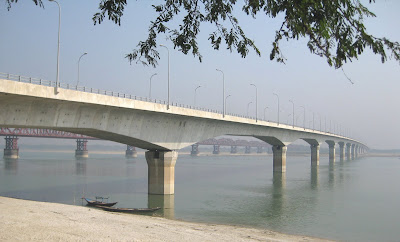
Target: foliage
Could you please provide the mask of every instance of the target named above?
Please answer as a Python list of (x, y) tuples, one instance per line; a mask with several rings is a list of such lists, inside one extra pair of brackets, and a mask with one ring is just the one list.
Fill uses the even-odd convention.
[[(365, 17), (376, 17), (358, 0), (244, 0), (241, 8), (244, 13), (254, 18), (260, 13), (273, 18), (282, 16), (283, 20), (280, 28), (276, 31), (269, 59), (284, 63), (286, 60), (279, 45), (282, 40), (297, 40), (301, 38), (308, 38), (307, 45), (311, 53), (324, 57), (329, 65), (339, 69), (346, 62), (358, 57), (366, 48), (370, 48), (374, 53), (380, 55), (382, 63), (388, 59), (387, 52), (396, 60), (400, 62), (400, 46), (398, 42), (393, 42), (385, 38), (378, 38), (367, 33), (363, 22)], [(186, 54), (190, 52), (201, 61), (202, 60), (197, 41), (201, 23), (211, 23), (216, 30), (209, 34), (209, 40), (212, 47), (217, 50), (224, 44), (231, 51), (236, 50), (244, 59), (251, 49), (258, 55), (262, 55), (253, 40), (249, 39), (239, 24), (238, 20), (233, 14), (234, 7), (238, 7), (237, 0), (165, 0), (160, 5), (151, 5), (158, 14), (157, 18), (150, 22), (147, 39), (139, 42), (136, 49), (125, 56), (131, 61), (135, 61), (148, 65), (156, 66), (159, 58), (157, 39), (160, 34), (166, 34), (176, 48)], [(105, 16), (116, 24), (120, 25), (124, 9), (127, 4), (127, 0), (101, 0), (99, 7), (100, 12), (93, 15), (94, 24), (99, 24), (103, 21)], [(167, 25), (178, 15), (184, 17), (178, 28), (171, 28)], [(44, 6), (41, 0), (33, 0), (36, 5)], [(19, 0), (6, 0), (10, 9), (12, 3)]]

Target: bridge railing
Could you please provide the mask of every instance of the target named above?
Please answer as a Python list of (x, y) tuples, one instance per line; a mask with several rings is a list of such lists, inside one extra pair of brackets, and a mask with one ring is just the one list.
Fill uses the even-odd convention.
[[(167, 105), (166, 101), (158, 99), (151, 99), (146, 97), (142, 97), (134, 95), (117, 92), (104, 90), (82, 86), (72, 85), (65, 82), (60, 81), (59, 86), (61, 88), (78, 91), (97, 94), (110, 96), (130, 99), (135, 100), (142, 101)], [(45, 86), (54, 87), (56, 86), (56, 82), (41, 79), (6, 73), (0, 73), (0, 78), (14, 81), (28, 83)], [(169, 106), (173, 106), (191, 109), (203, 111), (219, 114), (223, 113), (220, 111), (188, 105), (171, 102)], [(255, 117), (244, 115), (230, 113), (226, 113), (226, 115), (244, 118), (251, 119), (255, 120)], [(335, 134), (330, 131), (324, 131), (320, 130), (319, 131), (331, 134)], [(292, 126), (293, 125), (288, 123), (284, 125)], [(294, 126), (298, 128), (302, 128), (304, 127)], [(262, 121), (267, 121), (266, 119)], [(335, 135), (340, 135), (339, 133)]]

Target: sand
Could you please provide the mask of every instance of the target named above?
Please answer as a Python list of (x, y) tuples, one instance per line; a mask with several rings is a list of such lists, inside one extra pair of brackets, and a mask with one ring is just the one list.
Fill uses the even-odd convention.
[(288, 235), (266, 230), (233, 226), (186, 222), (155, 217), (126, 214), (112, 213), (84, 206), (78, 206), (22, 200), (4, 197), (0, 197), (0, 241), (192, 241), (314, 241), (325, 241), (321, 239), (302, 236)]

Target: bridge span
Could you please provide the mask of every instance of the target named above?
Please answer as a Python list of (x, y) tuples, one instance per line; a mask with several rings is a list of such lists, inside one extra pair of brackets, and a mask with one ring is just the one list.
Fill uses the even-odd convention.
[(162, 102), (137, 100), (131, 96), (112, 95), (91, 89), (78, 92), (77, 87), (63, 86), (56, 92), (51, 82), (37, 81), (28, 78), (24, 83), (20, 78), (16, 81), (3, 78), (0, 82), (0, 127), (27, 128), (37, 128), (50, 129), (75, 133), (117, 142), (145, 149), (148, 168), (148, 194), (174, 194), (174, 170), (178, 155), (177, 150), (211, 138), (223, 135), (251, 136), (272, 145), (273, 157), (273, 172), (286, 172), (286, 155), (287, 145), (297, 140), (302, 139), (310, 145), (311, 153), (311, 165), (316, 167), (319, 163), (319, 151), (321, 143), (326, 142), (329, 146), (329, 156), (330, 162), (335, 162), (335, 148), (338, 143), (340, 150), (340, 159), (353, 159), (368, 149), (366, 145), (356, 140), (336, 134), (288, 125), (207, 111), (179, 106), (169, 105)]

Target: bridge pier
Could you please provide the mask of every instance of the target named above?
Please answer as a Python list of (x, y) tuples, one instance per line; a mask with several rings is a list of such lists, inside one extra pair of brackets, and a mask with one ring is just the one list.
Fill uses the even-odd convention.
[(6, 142), (4, 152), (4, 158), (9, 159), (15, 159), (19, 158), (18, 137), (17, 139), (17, 136), (6, 136), (5, 140)]
[(351, 145), (352, 144), (348, 143), (346, 145), (346, 160), (348, 160), (348, 162), (351, 158)]
[(355, 146), (353, 143), (351, 146), (351, 160), (354, 160), (355, 158)]
[(213, 146), (214, 150), (213, 148), (213, 154), (219, 154), (220, 152), (220, 146), (219, 145), (215, 145)]
[(126, 158), (136, 158), (137, 156), (137, 152), (135, 147), (133, 146), (127, 145), (126, 154), (125, 153)]
[(335, 163), (335, 155), (336, 157), (335, 150), (335, 143), (333, 142), (328, 144), (329, 146), (329, 163)]
[(259, 154), (263, 152), (261, 151), (263, 151), (261, 146), (260, 146), (258, 147), (257, 148), (257, 153), (259, 153)]
[(320, 145), (318, 144), (312, 144), (311, 146), (310, 144), (311, 150), (311, 165), (314, 166), (318, 166), (319, 164), (319, 157)]
[(229, 153), (233, 154), (236, 154), (237, 152), (237, 146), (231, 146), (231, 152)]
[(250, 154), (251, 152), (251, 147), (249, 146), (245, 146), (245, 154)]
[(148, 194), (157, 194), (161, 195), (174, 194), (174, 185), (175, 167), (176, 161), (178, 157), (178, 152), (174, 151), (146, 151), (145, 155), (148, 166)]
[(344, 142), (339, 142), (340, 154), (340, 161), (344, 161), (345, 157), (345, 153), (344, 144), (345, 146)]
[(75, 156), (77, 159), (88, 158), (88, 154), (87, 145), (88, 140), (86, 139), (77, 139), (77, 148), (75, 152)]
[(197, 156), (199, 153), (199, 148), (198, 150), (199, 145), (197, 144), (193, 144), (192, 146), (191, 155), (193, 156)]
[(283, 145), (274, 145), (272, 146), (273, 156), (273, 171), (276, 172), (282, 172), (282, 173), (286, 172), (286, 155), (287, 147)]

